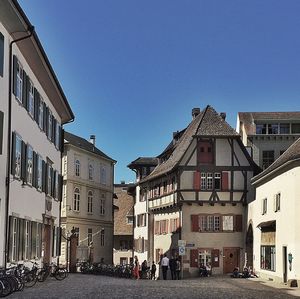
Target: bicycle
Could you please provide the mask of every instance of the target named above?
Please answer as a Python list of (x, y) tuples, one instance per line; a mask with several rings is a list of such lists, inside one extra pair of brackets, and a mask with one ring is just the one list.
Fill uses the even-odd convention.
[(48, 276), (52, 276), (56, 279), (60, 281), (66, 278), (67, 276), (67, 272), (65, 268), (62, 268), (52, 263), (49, 265), (45, 263), (42, 269), (41, 268), (37, 276), (37, 280), (40, 282), (44, 282), (47, 278)]

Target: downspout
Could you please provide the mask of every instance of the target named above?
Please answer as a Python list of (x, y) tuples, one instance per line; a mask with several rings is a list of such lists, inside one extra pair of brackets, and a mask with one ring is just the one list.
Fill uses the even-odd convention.
[(9, 218), (9, 211), (10, 189), (10, 183), (11, 161), (11, 132), (12, 110), (12, 52), (13, 44), (21, 41), (31, 37), (34, 31), (34, 26), (28, 26), (28, 29), (29, 35), (19, 38), (10, 42), (9, 49), (9, 72), (8, 77), (9, 75), (8, 109), (8, 122), (7, 145), (7, 155), (6, 178), (6, 190), (5, 199), (6, 203), (5, 214), (5, 234), (6, 234), (4, 247), (5, 249), (5, 256), (4, 258), (5, 268), (7, 267), (8, 253), (9, 247), (8, 249), (9, 229), (9, 224), (8, 226)]

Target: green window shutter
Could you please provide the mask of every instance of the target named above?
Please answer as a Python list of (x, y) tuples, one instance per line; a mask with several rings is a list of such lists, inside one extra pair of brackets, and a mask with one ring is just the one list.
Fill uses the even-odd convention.
[(37, 223), (35, 222), (31, 222), (31, 259), (37, 258), (36, 257), (36, 245), (37, 245), (36, 243), (37, 239), (36, 241), (37, 233)]
[(35, 151), (33, 151), (33, 161), (32, 176), (32, 185), (33, 187), (37, 187), (37, 156)]
[(17, 91), (16, 93), (17, 87), (17, 70), (18, 60), (16, 56), (14, 54), (13, 56), (13, 93), (16, 97)]
[(42, 162), (42, 192), (46, 192), (46, 164), (44, 160)]
[(8, 251), (8, 261), (12, 261), (13, 244), (13, 222), (14, 218), (13, 216), (9, 216), (9, 234)]
[(47, 130), (47, 118), (46, 111), (47, 107), (44, 101), (43, 106), (43, 130), (46, 134)]
[(24, 260), (25, 252), (25, 219), (18, 219), (18, 238), (19, 242), (18, 247), (18, 260)]
[(11, 158), (11, 174), (14, 175), (15, 175), (16, 163), (16, 153), (15, 155), (16, 147), (16, 133), (14, 132), (12, 132), (12, 145), (11, 149), (12, 147)]
[(62, 175), (58, 174), (58, 188), (57, 193), (58, 191), (57, 198), (61, 203), (62, 199), (62, 193), (63, 179)]
[(4, 114), (1, 110), (0, 112), (0, 155), (2, 155), (3, 147), (3, 138), (4, 122)]
[(56, 237), (57, 235), (57, 241), (56, 243), (57, 247), (56, 252), (57, 256), (60, 256), (61, 254), (61, 235), (62, 231), (61, 227), (57, 227), (57, 232)]
[(38, 92), (36, 88), (34, 88), (34, 107), (35, 105), (34, 110), (34, 118), (37, 124), (38, 124), (39, 111), (40, 101), (40, 97)]
[(22, 90), (22, 98), (24, 108), (28, 111), (29, 111), (29, 79), (25, 71), (23, 69), (23, 76), (22, 85), (23, 83)]

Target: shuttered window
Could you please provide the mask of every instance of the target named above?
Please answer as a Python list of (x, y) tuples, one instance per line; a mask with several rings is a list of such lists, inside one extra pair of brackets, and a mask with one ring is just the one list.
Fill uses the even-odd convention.
[(201, 172), (197, 171), (195, 172), (194, 173), (194, 189), (196, 190), (200, 190), (200, 173)]
[(21, 176), (21, 172), (22, 154), (22, 140), (20, 136), (15, 133), (13, 133), (13, 144), (12, 149), (13, 153), (12, 158), (12, 173), (15, 177), (20, 178)]
[(34, 118), (34, 114), (35, 112), (34, 107), (35, 109), (34, 96), (34, 87), (32, 82), (28, 77), (27, 82), (27, 99), (27, 103), (28, 111), (31, 117)]
[(207, 140), (200, 140), (199, 142), (198, 140), (197, 151), (197, 156), (198, 164), (212, 164), (214, 160), (213, 145), (213, 144), (211, 141)]
[(198, 249), (191, 249), (190, 252), (190, 267), (198, 268)]
[(29, 145), (27, 145), (27, 153), (26, 166), (27, 174), (26, 176), (27, 184), (32, 185), (33, 183), (33, 150), (31, 146)]
[(223, 171), (222, 174), (222, 190), (224, 191), (228, 191), (229, 189), (229, 173), (227, 171)]

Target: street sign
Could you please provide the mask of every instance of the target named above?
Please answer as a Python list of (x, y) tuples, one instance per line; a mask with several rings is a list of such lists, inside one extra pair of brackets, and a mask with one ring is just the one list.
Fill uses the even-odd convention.
[(185, 247), (181, 246), (179, 246), (179, 255), (181, 256), (185, 255)]
[(195, 247), (195, 243), (186, 243), (185, 247), (192, 248), (190, 247)]
[(178, 240), (178, 246), (181, 247), (185, 247), (186, 243), (186, 241), (184, 240)]

